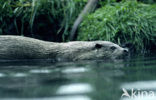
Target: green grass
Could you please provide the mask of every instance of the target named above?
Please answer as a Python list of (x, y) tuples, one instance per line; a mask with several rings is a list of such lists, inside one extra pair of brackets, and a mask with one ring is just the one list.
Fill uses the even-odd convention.
[(100, 8), (93, 13), (87, 16), (83, 22), (80, 27), (79, 32), (78, 40), (105, 40), (114, 42), (119, 44), (130, 43), (134, 45), (134, 49), (138, 52), (146, 52), (150, 50), (154, 46), (156, 46), (156, 6), (155, 4), (151, 5), (140, 3), (139, 3), (135, 1), (129, 1), (125, 2), (117, 3), (113, 5), (107, 5), (101, 8)]
[(34, 37), (36, 36), (40, 38), (45, 40), (58, 41), (64, 41), (69, 34), (69, 31), (74, 21), (80, 12), (84, 5), (85, 5), (86, 1), (81, 2), (77, 0), (30, 0), (0, 0), (0, 34), (13, 34), (29, 36)]

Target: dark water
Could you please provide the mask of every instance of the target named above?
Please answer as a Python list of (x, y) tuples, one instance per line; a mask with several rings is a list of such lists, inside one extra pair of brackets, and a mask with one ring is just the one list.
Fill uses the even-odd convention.
[(116, 62), (108, 61), (91, 61), (69, 62), (65, 62), (53, 63), (49, 61), (40, 61), (32, 62), (28, 61), (12, 62), (0, 62), (0, 100), (156, 100), (156, 55), (151, 55), (149, 56), (135, 56), (125, 61), (114, 61)]

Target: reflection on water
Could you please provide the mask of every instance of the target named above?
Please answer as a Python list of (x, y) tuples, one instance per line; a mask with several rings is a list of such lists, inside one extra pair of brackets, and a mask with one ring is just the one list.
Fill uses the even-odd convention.
[(0, 73), (0, 77), (4, 77), (5, 75), (6, 74)]
[(156, 100), (156, 97), (147, 96), (145, 97), (146, 96), (139, 98), (138, 97), (134, 98), (121, 98), (121, 100)]
[(156, 91), (156, 80), (150, 81), (151, 80), (147, 81), (140, 81), (129, 83), (127, 83), (121, 84), (121, 88), (124, 88), (129, 90), (133, 88), (134, 89), (141, 89), (146, 90), (144, 89), (148, 90), (155, 89)]
[[(56, 63), (49, 61), (24, 61), (8, 62), (4, 62), (4, 61), (0, 63), (0, 100), (141, 100), (156, 100), (156, 58), (153, 54), (152, 56), (144, 57), (143, 56), (133, 57), (125, 61), (116, 61), (112, 62), (110, 61), (90, 61), (68, 62), (60, 62)], [(151, 96), (150, 91), (154, 92), (154, 96)], [(121, 96), (124, 94), (123, 98)]]
[(32, 73), (50, 73), (51, 71), (47, 69), (33, 69), (28, 72)]
[(28, 75), (24, 73), (16, 73), (11, 76), (16, 78), (19, 77), (26, 77)]
[(89, 97), (85, 96), (62, 96), (58, 97), (53, 97), (49, 98), (51, 97), (47, 98), (3, 98), (0, 100), (91, 100)]
[(58, 94), (80, 94), (87, 93), (92, 91), (92, 87), (88, 84), (76, 83), (77, 84), (72, 84), (66, 85), (59, 87), (57, 91), (55, 92)]
[(82, 72), (87, 72), (89, 69), (81, 67), (77, 68), (69, 68), (62, 70), (62, 72), (67, 74), (76, 73), (82, 73), (80, 72), (84, 73)]

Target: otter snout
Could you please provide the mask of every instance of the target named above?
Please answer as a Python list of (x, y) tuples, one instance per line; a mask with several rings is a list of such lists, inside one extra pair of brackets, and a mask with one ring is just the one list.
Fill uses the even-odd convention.
[(126, 48), (123, 49), (123, 54), (126, 56), (128, 56), (129, 52), (130, 51)]

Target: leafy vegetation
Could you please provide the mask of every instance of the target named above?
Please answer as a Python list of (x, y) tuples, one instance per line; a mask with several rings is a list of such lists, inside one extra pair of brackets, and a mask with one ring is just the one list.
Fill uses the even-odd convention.
[(154, 3), (156, 3), (156, 0), (138, 0), (138, 1), (151, 4)]
[(0, 34), (22, 35), (38, 38), (45, 40), (56, 41), (63, 41), (67, 37), (72, 24), (78, 15), (85, 4), (86, 2), (86, 0), (83, 1), (83, 2), (79, 0), (0, 0)]
[(125, 2), (117, 3), (113, 5), (107, 5), (103, 7), (98, 9), (95, 13), (93, 13), (87, 16), (83, 22), (80, 27), (79, 32), (78, 40), (103, 40), (112, 41), (119, 44), (130, 43), (133, 45), (135, 50), (144, 52), (149, 50), (153, 48), (152, 47), (156, 46), (156, 5), (151, 5), (139, 3), (136, 1), (129, 1)]
[[(155, 2), (155, 0), (99, 0), (98, 10), (91, 14), (87, 16), (83, 22), (80, 27), (79, 33), (78, 40), (106, 40), (115, 42), (119, 44), (129, 43), (133, 44), (136, 51), (146, 51), (153, 48), (152, 47), (156, 46), (156, 4), (150, 4)], [(44, 40), (53, 41), (67, 41), (69, 37), (70, 30), (75, 20), (88, 0), (0, 0), (0, 34), (9, 35), (22, 35), (37, 38)], [(150, 3), (148, 4), (144, 4), (139, 2)]]

